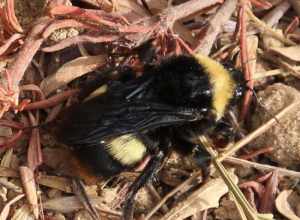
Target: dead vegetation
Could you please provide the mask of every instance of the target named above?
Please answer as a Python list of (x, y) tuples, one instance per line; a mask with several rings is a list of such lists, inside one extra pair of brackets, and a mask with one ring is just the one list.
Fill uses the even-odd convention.
[[(171, 155), (155, 182), (149, 184), (138, 194), (135, 215), (137, 219), (281, 219), (300, 220), (299, 193), (299, 153), (300, 146), (298, 129), (300, 121), (298, 116), (299, 101), (300, 51), (300, 30), (299, 25), (300, 5), (298, 0), (109, 0), (2, 0), (0, 12), (0, 137), (1, 141), (0, 188), (0, 219), (24, 220), (35, 219), (59, 220), (70, 219), (121, 219), (121, 205), (124, 195), (124, 189), (138, 174), (131, 172), (109, 180), (99, 180), (95, 183), (93, 177), (87, 178), (86, 184), (76, 184), (85, 188), (86, 196), (74, 184), (68, 176), (77, 173), (66, 164), (70, 156), (51, 136), (48, 132), (38, 127), (28, 130), (23, 128), (53, 121), (62, 110), (74, 102), (81, 84), (91, 76), (87, 73), (94, 71), (100, 73), (106, 68), (127, 65), (141, 72), (143, 64), (135, 50), (151, 39), (155, 47), (156, 61), (166, 56), (177, 54), (201, 52), (223, 62), (229, 61), (242, 70), (250, 88), (244, 98), (238, 119), (234, 118), (239, 132), (239, 137), (234, 144), (230, 144), (225, 148), (214, 146), (208, 141), (207, 146), (214, 158), (212, 176), (202, 185), (202, 175), (188, 158), (182, 158), (176, 154)], [(275, 82), (280, 82), (292, 87), (276, 84), (272, 91), (266, 90), (259, 94), (262, 100), (253, 97), (253, 89), (262, 90)], [(283, 93), (279, 97), (272, 93)], [(270, 213), (274, 215), (263, 215), (259, 213)]]

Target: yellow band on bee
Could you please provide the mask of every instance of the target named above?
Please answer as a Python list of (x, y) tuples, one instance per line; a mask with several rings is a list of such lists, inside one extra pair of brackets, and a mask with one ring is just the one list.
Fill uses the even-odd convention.
[(197, 60), (199, 64), (203, 67), (204, 71), (208, 76), (210, 82), (212, 86), (213, 96), (212, 104), (215, 111), (217, 120), (223, 117), (223, 116), (225, 112), (226, 108), (234, 94), (235, 84), (235, 82), (232, 77), (229, 71), (225, 69), (225, 67), (220, 63), (212, 59), (211, 58), (200, 53), (198, 53), (194, 55), (194, 56)]

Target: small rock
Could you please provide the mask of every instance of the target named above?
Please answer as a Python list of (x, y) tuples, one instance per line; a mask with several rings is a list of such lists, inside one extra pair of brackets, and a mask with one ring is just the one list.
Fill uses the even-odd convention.
[[(273, 147), (274, 151), (265, 155), (282, 166), (289, 167), (294, 167), (300, 164), (300, 104), (298, 107), (286, 114), (284, 118), (281, 119), (266, 132), (255, 140), (252, 144), (257, 147)], [(270, 86), (266, 89), (258, 94), (258, 97), (263, 105), (258, 107), (253, 115), (253, 125), (255, 129), (262, 125), (277, 114), (286, 107), (293, 102), (300, 99), (300, 92), (293, 88), (279, 83)]]

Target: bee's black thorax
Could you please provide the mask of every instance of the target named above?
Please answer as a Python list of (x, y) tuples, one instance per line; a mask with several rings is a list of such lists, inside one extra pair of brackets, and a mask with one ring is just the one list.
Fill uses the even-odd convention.
[(164, 62), (154, 70), (155, 78), (153, 82), (153, 89), (157, 97), (163, 101), (171, 105), (178, 106), (199, 108), (208, 108), (211, 106), (212, 98), (212, 87), (209, 81), (207, 74), (205, 74), (203, 67), (194, 59), (190, 57), (182, 56), (172, 58)]

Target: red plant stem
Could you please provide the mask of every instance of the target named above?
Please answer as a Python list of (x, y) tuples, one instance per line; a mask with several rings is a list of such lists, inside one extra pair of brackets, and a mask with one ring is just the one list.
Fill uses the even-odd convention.
[(118, 39), (120, 37), (116, 35), (108, 35), (96, 36), (82, 35), (78, 35), (80, 36), (71, 37), (64, 40), (54, 45), (47, 47), (42, 48), (42, 51), (45, 52), (54, 52), (71, 46), (75, 44), (87, 42), (95, 43), (99, 43), (110, 42)]
[(8, 40), (6, 40), (0, 48), (0, 56), (4, 54), (11, 45), (18, 40), (23, 37), (23, 35), (18, 33), (13, 34)]
[(245, 1), (242, 1), (242, 3), (239, 11), (240, 33), (240, 43), (242, 70), (243, 68), (244, 76), (245, 80), (249, 89), (247, 89), (244, 97), (243, 104), (240, 116), (240, 120), (243, 121), (245, 118), (248, 112), (249, 106), (252, 98), (253, 92), (252, 93), (253, 88), (253, 84), (252, 75), (249, 64), (248, 59), (248, 51), (246, 35), (246, 8), (247, 6)]
[(55, 106), (60, 103), (68, 99), (69, 97), (74, 95), (78, 93), (80, 91), (77, 89), (73, 89), (71, 90), (65, 91), (59, 94), (55, 95), (52, 97), (45, 100), (40, 101), (29, 104), (28, 105), (24, 107), (24, 110), (44, 109), (49, 108)]
[(263, 175), (258, 177), (257, 179), (256, 177), (256, 181), (262, 183), (268, 180), (273, 174), (274, 173), (270, 172), (268, 173)]
[(295, 30), (299, 25), (299, 17), (297, 16), (295, 17), (294, 17), (292, 21), (285, 30), (284, 33), (284, 34), (288, 34), (294, 32)]
[(265, 192), (261, 200), (259, 211), (262, 213), (272, 213), (274, 206), (275, 200), (275, 196), (278, 189), (279, 179), (278, 171), (275, 170), (272, 174), (271, 179), (270, 177), (265, 188)]
[(25, 106), (26, 106), (32, 101), (29, 99), (23, 99), (17, 107), (16, 110), (20, 112), (24, 110)]
[(18, 122), (6, 120), (7, 119), (0, 119), (0, 125), (2, 126), (18, 129), (22, 129), (24, 128), (24, 124)]
[(16, 17), (14, 7), (14, 0), (7, 0), (6, 3), (6, 10), (7, 16), (9, 23), (14, 30), (15, 31), (21, 33), (23, 32), (23, 30)]
[(98, 23), (99, 24), (105, 25), (109, 27), (115, 27), (119, 26), (115, 23), (105, 19), (95, 13), (91, 13), (93, 12), (74, 6), (70, 6), (60, 5), (50, 9), (50, 15), (53, 16), (64, 16), (69, 15), (67, 16), (72, 16), (75, 18), (86, 20), (87, 20)]
[(15, 144), (23, 135), (23, 130), (19, 130), (17, 133), (7, 140), (4, 142), (6, 143), (0, 144), (0, 148), (4, 148), (4, 147), (6, 148), (11, 146)]
[(258, 8), (264, 9), (266, 10), (271, 8), (272, 6), (272, 4), (270, 2), (261, 0), (250, 0), (251, 3)]
[(174, 36), (178, 42), (188, 53), (192, 55), (193, 54), (194, 54), (193, 50), (188, 46), (190, 45), (188, 45), (183, 41), (185, 40), (183, 40), (178, 36), (174, 35)]
[(248, 181), (246, 182), (245, 182), (241, 184), (239, 184), (239, 187), (242, 188), (251, 188), (261, 197), (263, 194), (265, 190), (264, 186), (260, 183), (255, 181)]
[(273, 151), (273, 147), (267, 147), (260, 149), (252, 152), (246, 155), (239, 156), (240, 159), (248, 160), (261, 154), (268, 153), (272, 151)]

